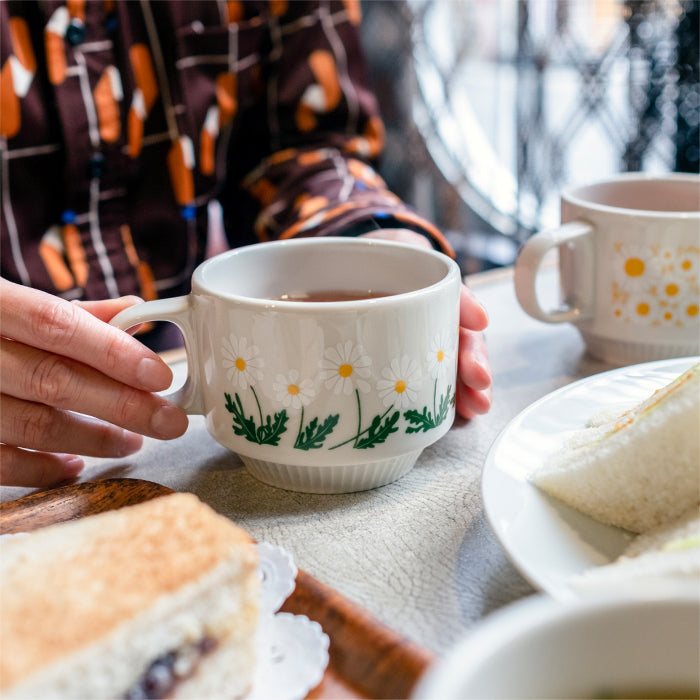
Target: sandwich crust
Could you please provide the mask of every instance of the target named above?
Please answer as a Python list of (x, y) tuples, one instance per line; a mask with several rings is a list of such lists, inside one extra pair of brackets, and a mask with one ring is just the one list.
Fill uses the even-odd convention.
[[(48, 674), (45, 682), (71, 655), (89, 660), (91, 647), (113, 644), (129, 635), (125, 630), (129, 625), (133, 631), (148, 632), (153, 625), (163, 624), (175, 646), (205, 635), (224, 640), (235, 631), (237, 614), (243, 631), (250, 633), (255, 627), (257, 608), (252, 602), (257, 591), (257, 553), (249, 535), (200, 501), (195, 495), (182, 493), (161, 497), (141, 504), (50, 527), (2, 543), (0, 561), (0, 692), (4, 695), (6, 690), (34, 675)], [(217, 609), (214, 621), (206, 619), (206, 610), (196, 609), (203, 593), (209, 595), (211, 604), (236, 592), (242, 597), (223, 614)], [(143, 658), (143, 668), (130, 671), (137, 679), (153, 658)], [(139, 654), (165, 653), (169, 648), (141, 650)], [(168, 643), (153, 633), (150, 645)], [(222, 589), (209, 594), (203, 587)], [(237, 643), (253, 645), (241, 638)]]

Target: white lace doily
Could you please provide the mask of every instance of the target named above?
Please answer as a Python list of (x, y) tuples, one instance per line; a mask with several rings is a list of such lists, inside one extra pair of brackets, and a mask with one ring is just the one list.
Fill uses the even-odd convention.
[[(329, 639), (319, 624), (302, 615), (278, 612), (280, 607), (294, 590), (297, 569), (290, 554), (284, 548), (260, 542), (257, 546), (260, 558), (261, 584), (260, 621), (257, 642), (258, 659), (251, 691), (244, 700), (300, 700), (321, 682), (329, 660)], [(16, 535), (0, 535), (0, 540)]]
[(244, 700), (301, 700), (322, 680), (329, 658), (328, 653), (329, 639), (319, 624), (302, 616), (277, 611), (294, 589), (297, 568), (288, 552), (280, 547), (261, 542), (258, 546), (262, 579), (260, 621), (258, 636), (258, 662), (254, 676), (253, 688)]

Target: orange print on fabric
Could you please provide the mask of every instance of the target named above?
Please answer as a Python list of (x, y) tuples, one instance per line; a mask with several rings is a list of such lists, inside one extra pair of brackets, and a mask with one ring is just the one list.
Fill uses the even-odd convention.
[(167, 156), (168, 167), (174, 194), (177, 202), (183, 206), (192, 202), (194, 198), (194, 182), (193, 178), (194, 158), (194, 150), (191, 140), (186, 137), (182, 137), (174, 142)]
[(385, 134), (384, 126), (382, 120), (377, 117), (373, 117), (369, 121), (365, 128), (364, 136), (351, 139), (348, 143), (348, 150), (366, 157), (375, 157), (379, 155), (384, 144)]
[(271, 14), (276, 17), (280, 17), (286, 13), (288, 9), (288, 0), (269, 0), (269, 5)]
[(227, 15), (229, 23), (235, 23), (239, 22), (244, 19), (244, 10), (242, 2), (235, 0), (229, 0), (227, 3)]
[(270, 156), (266, 161), (270, 164), (278, 164), (289, 160), (294, 157), (297, 151), (293, 148), (289, 148), (278, 151)]
[(223, 126), (229, 123), (235, 115), (237, 110), (237, 76), (232, 73), (220, 73), (216, 79), (216, 90), (217, 102), (219, 109), (219, 125)]
[(115, 93), (116, 89), (114, 82), (116, 68), (109, 66), (102, 75), (93, 92), (93, 97), (98, 119), (100, 136), (102, 140), (108, 143), (113, 143), (119, 138), (121, 131), (121, 121), (118, 102), (120, 95)]
[(129, 58), (137, 87), (141, 90), (143, 97), (143, 105), (147, 116), (149, 114), (159, 94), (159, 90), (151, 57), (148, 47), (143, 44), (133, 44), (129, 50)]
[(53, 85), (58, 85), (64, 82), (67, 70), (64, 41), (63, 36), (58, 34), (48, 28), (45, 32), (45, 46), (48, 76), (50, 81)]
[(215, 136), (206, 129), (202, 129), (200, 137), (200, 170), (205, 175), (213, 175), (215, 168)]
[(127, 117), (128, 153), (131, 158), (136, 158), (140, 153), (142, 147), (144, 126), (143, 118), (139, 111), (140, 111), (136, 105), (132, 104), (129, 110)]
[(125, 224), (120, 227), (120, 231), (125, 251), (130, 262), (136, 271), (139, 280), (140, 292), (141, 297), (146, 301), (157, 299), (157, 294), (154, 276), (151, 268), (148, 264), (141, 260), (134, 245), (129, 226)]
[(369, 147), (369, 151), (367, 155), (371, 157), (378, 156), (384, 144), (385, 136), (385, 131), (383, 121), (378, 117), (372, 117), (369, 121), (365, 129), (365, 137), (367, 140)]
[(310, 151), (312, 152), (301, 153), (298, 157), (297, 161), (301, 165), (307, 166), (317, 164), (322, 162), (328, 157), (317, 151)]
[(24, 69), (32, 73), (36, 72), (36, 58), (34, 53), (28, 26), (24, 19), (16, 17), (12, 17), (9, 21), (9, 25), (12, 48), (14, 54)]
[(309, 60), (309, 64), (318, 84), (322, 87), (325, 98), (325, 102), (324, 109), (319, 111), (328, 111), (334, 109), (339, 102), (342, 94), (339, 81), (335, 60), (330, 52), (323, 50), (318, 50), (311, 53)]
[(49, 241), (42, 241), (39, 246), (39, 254), (55, 288), (60, 292), (66, 291), (74, 286), (74, 282), (73, 277), (65, 262), (61, 251), (55, 247)]
[(63, 228), (63, 239), (65, 247), (65, 251), (69, 266), (73, 273), (77, 286), (84, 287), (87, 281), (89, 269), (85, 252), (78, 229), (74, 224), (66, 224)]
[(361, 7), (359, 0), (343, 0), (343, 4), (347, 13), (349, 21), (356, 26), (360, 25), (362, 16)]
[(304, 202), (299, 209), (299, 218), (307, 218), (311, 216), (328, 205), (328, 199), (321, 196), (313, 197)]
[(85, 19), (85, 0), (67, 0), (66, 6), (71, 17), (79, 20), (84, 23)]
[(11, 63), (8, 59), (0, 72), (0, 132), (4, 138), (10, 138), (18, 132), (21, 124), (20, 102), (14, 88), (14, 84)]
[(266, 206), (271, 202), (275, 195), (276, 189), (268, 180), (262, 179), (252, 185), (249, 189), (250, 193), (264, 206)]
[(297, 127), (301, 132), (306, 132), (311, 131), (316, 127), (317, 121), (314, 113), (310, 107), (302, 103), (300, 103), (297, 108), (295, 116), (295, 119)]
[(361, 181), (374, 188), (386, 188), (386, 185), (384, 181), (373, 169), (362, 162), (355, 159), (349, 159), (347, 162), (349, 172), (354, 178)]

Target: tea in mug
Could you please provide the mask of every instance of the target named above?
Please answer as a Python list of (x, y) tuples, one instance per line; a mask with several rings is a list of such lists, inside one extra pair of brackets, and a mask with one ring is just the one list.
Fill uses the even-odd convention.
[(277, 301), (312, 302), (337, 302), (354, 301), (372, 299), (384, 297), (393, 296), (394, 292), (386, 292), (373, 290), (359, 291), (331, 290), (318, 290), (320, 291), (300, 292), (293, 292), (284, 294), (276, 298)]

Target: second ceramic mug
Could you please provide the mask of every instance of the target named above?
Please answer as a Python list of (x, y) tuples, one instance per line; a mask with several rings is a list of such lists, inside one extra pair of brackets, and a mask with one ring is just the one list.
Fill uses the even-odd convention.
[[(618, 176), (609, 180), (567, 190), (561, 196), (561, 226), (537, 234), (528, 240), (519, 253), (515, 268), (515, 288), (519, 303), (530, 316), (549, 323), (571, 322), (579, 329), (591, 354), (610, 363), (629, 364), (673, 357), (696, 355), (700, 349), (700, 291), (698, 274), (700, 267), (700, 176), (680, 174), (657, 176), (632, 173)], [(562, 307), (558, 309), (543, 309), (537, 297), (536, 280), (541, 260), (552, 248), (558, 248)]]
[[(208, 431), (216, 440), (238, 454), (252, 474), (266, 483), (297, 491), (331, 493), (363, 490), (391, 482), (411, 469), (422, 450), (447, 432), (454, 419), (461, 274), (456, 263), (441, 253), (423, 248), (375, 240), (344, 238), (309, 238), (247, 246), (224, 253), (201, 264), (194, 273), (190, 295), (139, 304), (116, 315), (111, 324), (124, 329), (146, 321), (164, 320), (175, 323), (184, 333), (189, 374), (182, 388), (168, 397), (190, 413), (205, 415)], [(347, 293), (386, 295), (354, 300), (337, 299)]]

